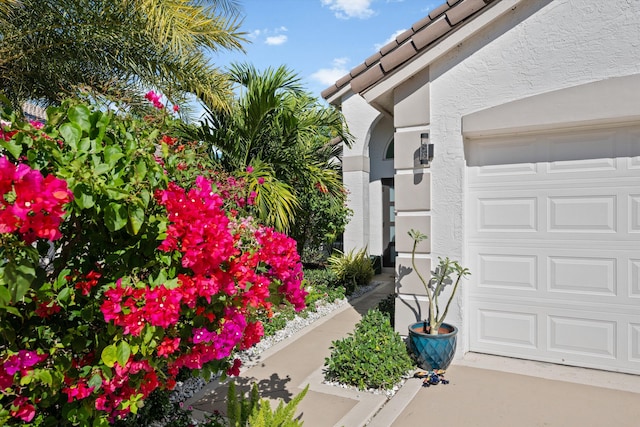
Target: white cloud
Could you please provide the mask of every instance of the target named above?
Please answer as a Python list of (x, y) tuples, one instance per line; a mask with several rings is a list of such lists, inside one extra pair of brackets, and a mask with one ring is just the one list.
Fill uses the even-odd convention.
[(287, 35), (282, 34), (280, 35), (274, 36), (270, 36), (266, 38), (265, 43), (268, 45), (280, 45), (285, 43), (288, 39)]
[(337, 80), (348, 74), (349, 71), (346, 66), (348, 62), (348, 58), (337, 58), (332, 61), (332, 68), (323, 68), (318, 70), (311, 75), (311, 79), (319, 82), (327, 86), (334, 84)]
[(406, 29), (400, 29), (393, 33), (387, 40), (380, 44), (375, 44), (374, 46), (376, 51), (381, 49), (384, 46), (392, 41), (396, 39), (396, 37), (406, 31)]
[(370, 7), (372, 0), (321, 0), (322, 6), (327, 6), (334, 11), (337, 18), (344, 19), (355, 18), (366, 19), (374, 15), (375, 13)]

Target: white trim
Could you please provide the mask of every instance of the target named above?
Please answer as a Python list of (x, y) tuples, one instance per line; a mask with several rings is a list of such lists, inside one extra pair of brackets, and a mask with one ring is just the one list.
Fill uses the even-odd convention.
[(407, 127), (400, 127), (395, 129), (396, 134), (397, 133), (406, 132), (425, 131), (429, 132), (429, 126), (411, 126)]
[(396, 213), (396, 217), (400, 216), (401, 217), (431, 217), (431, 211), (397, 211)]

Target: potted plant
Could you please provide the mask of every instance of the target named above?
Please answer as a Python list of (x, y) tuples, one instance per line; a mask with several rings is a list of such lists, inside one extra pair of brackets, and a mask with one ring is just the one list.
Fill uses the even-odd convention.
[[(439, 263), (432, 276), (428, 281), (416, 267), (415, 256), (417, 244), (428, 237), (422, 233), (413, 229), (407, 233), (413, 239), (412, 260), (412, 266), (418, 277), (424, 286), (428, 301), (428, 319), (420, 322), (414, 323), (409, 326), (409, 348), (415, 356), (420, 367), (427, 370), (447, 369), (453, 358), (456, 349), (458, 328), (444, 322), (453, 299), (462, 279), (471, 274), (469, 270), (461, 266), (459, 262), (448, 258), (439, 258)], [(454, 285), (443, 312), (441, 311), (438, 300), (446, 285)]]

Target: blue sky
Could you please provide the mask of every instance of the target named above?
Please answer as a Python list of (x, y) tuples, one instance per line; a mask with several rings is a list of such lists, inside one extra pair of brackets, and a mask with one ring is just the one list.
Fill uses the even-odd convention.
[(224, 67), (232, 62), (247, 62), (262, 70), (268, 67), (287, 66), (300, 76), (306, 89), (319, 98), (322, 91), (362, 62), (397, 35), (425, 16), (435, 7), (442, 4), (445, 0), (238, 0), (244, 19), (242, 27), (251, 43), (245, 45), (246, 54), (223, 51), (212, 58), (215, 65)]

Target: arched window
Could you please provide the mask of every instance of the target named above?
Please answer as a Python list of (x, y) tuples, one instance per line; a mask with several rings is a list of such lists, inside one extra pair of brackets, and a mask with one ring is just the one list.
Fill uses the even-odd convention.
[(384, 158), (386, 160), (390, 159), (394, 159), (394, 138), (392, 138), (387, 147)]

